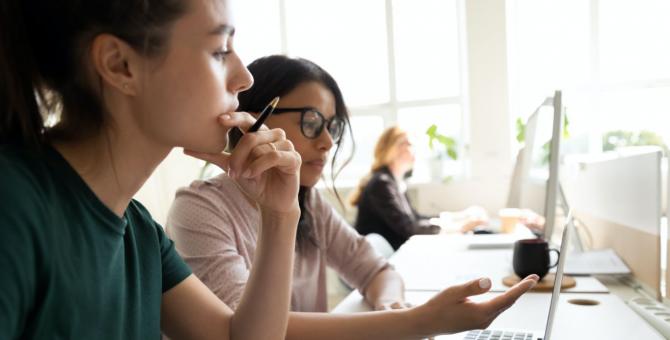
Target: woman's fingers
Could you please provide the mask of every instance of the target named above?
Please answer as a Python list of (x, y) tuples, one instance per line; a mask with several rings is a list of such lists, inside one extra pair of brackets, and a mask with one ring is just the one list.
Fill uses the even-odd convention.
[(452, 286), (446, 289), (443, 293), (448, 295), (451, 300), (456, 302), (465, 300), (469, 297), (474, 295), (478, 295), (486, 293), (491, 287), (491, 280), (487, 278), (479, 278), (481, 279), (472, 280), (463, 284), (459, 285)]
[(280, 151), (278, 150), (265, 153), (260, 157), (254, 160), (243, 172), (242, 177), (247, 178), (247, 179), (256, 177), (271, 168), (276, 168), (280, 171), (291, 174), (296, 174), (300, 167), (301, 161), (297, 153), (290, 151)]
[(258, 145), (251, 150), (250, 156), (250, 160), (254, 160), (269, 152), (278, 151), (294, 151), (294, 147), (292, 142), (288, 139), (285, 139), (266, 144), (262, 144)]
[[(251, 114), (244, 112), (232, 112), (234, 113), (220, 115), (218, 118), (218, 122), (222, 125), (229, 128), (238, 128), (243, 131), (245, 131), (255, 123), (256, 119)], [(229, 170), (230, 154), (226, 153), (207, 153), (184, 149), (184, 153), (190, 156), (209, 162), (218, 166), (225, 170)], [(259, 131), (267, 131), (268, 129), (264, 124)]]
[(274, 129), (272, 130), (268, 130), (245, 134), (240, 140), (231, 154), (229, 164), (232, 174), (241, 175), (245, 169), (247, 164), (254, 161), (252, 151), (258, 147), (265, 144), (267, 151), (262, 153), (271, 153), (276, 150), (271, 150), (272, 146), (266, 144), (275, 143), (275, 149), (278, 142), (285, 140), (285, 132), (280, 129)]
[(534, 274), (529, 276), (508, 290), (503, 294), (496, 297), (484, 303), (486, 309), (490, 312), (495, 314), (496, 316), (514, 304), (519, 297), (534, 287), (540, 278)]
[[(298, 210), (297, 197), (301, 159), (299, 154), (295, 151), (292, 143), (286, 140), (285, 132), (280, 129), (269, 130), (266, 126), (261, 126), (259, 130), (254, 132), (244, 133), (230, 153), (219, 153), (213, 154), (198, 152), (191, 150), (185, 150), (186, 154), (215, 164), (225, 170), (231, 178), (236, 179), (246, 193), (264, 207), (281, 212), (285, 212)], [(245, 112), (236, 112), (222, 115), (217, 120), (222, 125), (230, 129), (235, 128), (241, 131), (247, 131), (257, 120)], [(250, 178), (261, 176), (258, 180)], [(247, 177), (251, 180), (240, 180)]]
[[(233, 127), (240, 128), (245, 133), (256, 121), (255, 117), (250, 114), (246, 112), (234, 112), (229, 114), (224, 114), (218, 117), (219, 123), (224, 126), (232, 128)], [(259, 130), (259, 131), (268, 130), (268, 128), (263, 124)]]

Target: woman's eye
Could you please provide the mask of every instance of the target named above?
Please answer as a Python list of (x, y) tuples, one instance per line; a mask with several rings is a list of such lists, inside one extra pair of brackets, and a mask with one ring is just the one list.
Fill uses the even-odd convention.
[(225, 60), (226, 56), (232, 52), (229, 50), (219, 49), (213, 53), (214, 58), (220, 61), (221, 61)]

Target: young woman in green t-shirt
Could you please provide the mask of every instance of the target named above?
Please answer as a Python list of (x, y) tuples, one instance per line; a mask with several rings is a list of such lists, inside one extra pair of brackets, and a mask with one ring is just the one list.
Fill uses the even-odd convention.
[[(471, 303), (466, 297), (487, 291), (491, 282), (484, 279), (449, 288), (424, 305), (406, 310), (326, 318), (312, 315), (288, 319), (289, 292), (296, 229), (299, 213), (297, 198), (300, 158), (281, 130), (261, 129), (242, 138), (232, 154), (223, 154), (229, 128), (238, 127), (245, 130), (255, 121), (248, 113), (236, 112), (238, 93), (250, 87), (253, 80), (232, 48), (234, 28), (227, 0), (103, 0), (75, 1), (3, 0), (0, 9), (0, 339), (72, 338), (77, 339), (134, 339), (157, 338), (161, 330), (174, 339), (261, 339), (290, 337), (299, 339), (412, 338), (485, 326), (535, 283), (536, 278), (527, 279), (506, 293), (483, 303)], [(239, 308), (233, 312), (193, 276), (177, 255), (172, 244), (142, 206), (131, 198), (173, 147), (183, 147), (190, 154), (223, 166), (259, 206), (263, 217), (253, 269)]]

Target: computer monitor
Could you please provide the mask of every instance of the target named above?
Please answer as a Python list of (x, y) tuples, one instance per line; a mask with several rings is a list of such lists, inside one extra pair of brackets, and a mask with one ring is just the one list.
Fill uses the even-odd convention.
[[(546, 221), (542, 237), (549, 240), (553, 234), (556, 215), (556, 207), (559, 199), (560, 187), (559, 180), (560, 144), (563, 131), (564, 110), (561, 90), (557, 90), (552, 97), (548, 97), (542, 102), (528, 119), (525, 130), (525, 144), (518, 157), (510, 188), (507, 206), (510, 207), (531, 209), (544, 216)], [(545, 110), (550, 106), (553, 110)]]
[(670, 270), (667, 270), (667, 264), (670, 263), (670, 251), (667, 249), (670, 249), (670, 239), (668, 231), (670, 224), (670, 161), (667, 160), (670, 159), (670, 155), (666, 154), (666, 165), (667, 169), (666, 176), (666, 184), (667, 188), (665, 200), (666, 205), (665, 220), (665, 240), (661, 242), (665, 242), (665, 264), (666, 268), (665, 273), (665, 286), (666, 290), (665, 295), (666, 302), (670, 304)]

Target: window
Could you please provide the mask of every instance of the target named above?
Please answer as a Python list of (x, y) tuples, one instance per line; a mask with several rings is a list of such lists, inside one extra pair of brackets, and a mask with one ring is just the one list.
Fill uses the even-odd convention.
[[(435, 152), (428, 147), (429, 136), (424, 133), (432, 124), (436, 124), (440, 133), (450, 136), (458, 140), (462, 140), (461, 109), (460, 105), (456, 104), (447, 104), (445, 105), (435, 105), (416, 107), (402, 108), (398, 110), (398, 124), (408, 131), (415, 131), (413, 140), (412, 140), (417, 160), (425, 160), (433, 158), (437, 150), (444, 150), (436, 141), (434, 146)], [(431, 166), (416, 166), (413, 172), (413, 177), (421, 181), (426, 181), (436, 176), (440, 179), (460, 173), (462, 171), (460, 167), (461, 163), (443, 156), (439, 162), (442, 169), (441, 174), (433, 174), (429, 172), (434, 170)]]
[(394, 28), (393, 32), (395, 40), (394, 50), (396, 67), (395, 72), (396, 77), (397, 97), (399, 101), (406, 101), (425, 100), (448, 97), (457, 98), (461, 95), (460, 76), (458, 14), (458, 9), (456, 1), (405, 1), (393, 1), (393, 18)]
[(670, 3), (666, 0), (646, 0), (633, 2), (618, 0), (597, 1), (598, 42), (599, 46), (599, 70), (602, 80), (609, 82), (618, 82), (659, 79), (670, 79), (670, 45), (668, 41), (670, 34)]
[(540, 0), (513, 0), (508, 3), (508, 24), (510, 64), (511, 104), (513, 114), (525, 119), (542, 100), (556, 89), (562, 89), (570, 123), (570, 137), (565, 144), (567, 152), (600, 152), (603, 148), (603, 136), (612, 131), (621, 130), (637, 133), (646, 130), (670, 142), (670, 126), (665, 122), (670, 111), (670, 46), (667, 42), (670, 32), (670, 2), (663, 0), (645, 0), (632, 2), (623, 0), (566, 0), (562, 1)]
[(299, 0), (256, 0), (240, 2), (237, 9), (238, 22), (246, 24), (238, 27), (236, 47), (245, 62), (273, 53), (280, 53), (307, 58), (322, 66), (337, 80), (352, 115), (351, 119), (356, 145), (356, 153), (352, 161), (339, 176), (337, 185), (353, 185), (368, 172), (375, 142), (385, 127), (398, 123), (411, 135), (417, 154), (417, 164), (414, 179), (418, 181), (429, 181), (428, 160), (435, 155), (429, 151), (425, 132), (433, 124), (437, 124), (439, 132), (455, 138), (459, 145), (459, 161), (446, 161), (444, 175), (455, 175), (463, 173), (464, 125), (461, 55), (461, 20), (462, 0), (351, 0), (329, 1)]
[(287, 52), (291, 55), (303, 57), (315, 62), (331, 73), (340, 86), (346, 101), (352, 107), (384, 103), (389, 100), (388, 88), (389, 78), (388, 72), (387, 43), (385, 25), (385, 2), (381, 0), (349, 0), (327, 1), (301, 0), (286, 0)]
[(282, 52), (282, 40), (279, 11), (280, 10), (279, 1), (275, 0), (246, 0), (244, 1), (233, 1), (228, 3), (234, 6), (233, 10), (234, 14), (234, 24), (236, 29), (234, 41), (234, 47), (246, 65), (252, 61), (260, 57)]

